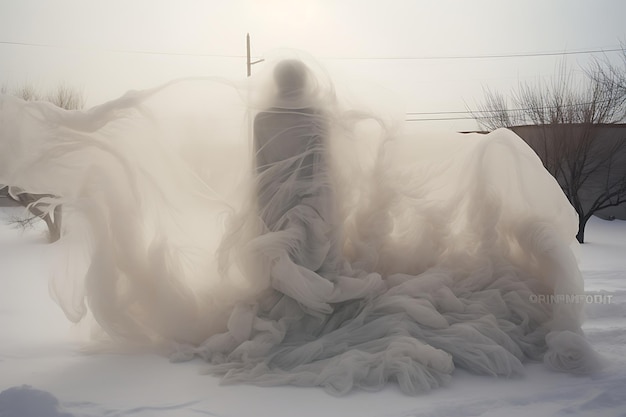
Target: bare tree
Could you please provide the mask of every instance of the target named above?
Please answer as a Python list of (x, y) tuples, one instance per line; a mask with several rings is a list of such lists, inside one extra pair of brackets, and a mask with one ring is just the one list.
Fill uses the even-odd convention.
[(621, 65), (615, 64), (605, 56), (603, 59), (595, 59), (590, 69), (586, 71), (587, 76), (596, 83), (603, 85), (605, 89), (614, 90), (621, 99), (620, 107), (623, 112), (621, 116), (622, 120), (626, 119), (626, 43), (622, 43)]
[(51, 243), (56, 241), (61, 237), (62, 214), (62, 209), (61, 205), (55, 206), (53, 210), (49, 212), (41, 208), (39, 203), (41, 199), (55, 196), (48, 194), (33, 194), (22, 192), (17, 188), (6, 186), (0, 190), (0, 197), (9, 198), (24, 207), (27, 207), (31, 216), (15, 218), (10, 222), (23, 227), (31, 226), (36, 219), (41, 219), (46, 223), (48, 230), (48, 239)]
[[(24, 224), (30, 224), (36, 218), (40, 218), (47, 224), (50, 243), (59, 239), (61, 235), (62, 215), (62, 206), (57, 206), (50, 212), (43, 210), (37, 203), (43, 198), (54, 196), (46, 194), (30, 194), (7, 184), (5, 185), (0, 185), (0, 196), (10, 198), (23, 206), (28, 208), (33, 217), (21, 220), (17, 223)], [(24, 84), (15, 89), (11, 90), (5, 85), (2, 86), (1, 93), (9, 93), (28, 101), (36, 101), (43, 100), (48, 101), (63, 109), (70, 110), (76, 110), (84, 107), (84, 97), (81, 91), (70, 87), (65, 83), (60, 83), (57, 88), (46, 95), (41, 94), (40, 90), (31, 84)]]
[(491, 130), (502, 127), (510, 128), (517, 132), (538, 154), (546, 168), (557, 180), (579, 217), (578, 241), (583, 243), (585, 227), (589, 219), (600, 210), (626, 203), (626, 137), (612, 138), (605, 135), (607, 124), (613, 124), (623, 120), (626, 113), (626, 90), (623, 83), (626, 72), (626, 58), (623, 70), (598, 62), (586, 73), (585, 82), (574, 82), (573, 73), (562, 64), (554, 80), (547, 85), (523, 83), (511, 94), (511, 105), (504, 94), (486, 89), (484, 101), (476, 110), (469, 110), (483, 128)]

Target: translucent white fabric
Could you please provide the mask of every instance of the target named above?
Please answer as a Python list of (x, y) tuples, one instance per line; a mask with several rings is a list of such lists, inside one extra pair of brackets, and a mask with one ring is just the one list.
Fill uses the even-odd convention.
[(374, 391), (394, 380), (405, 393), (414, 394), (445, 384), (456, 366), (481, 374), (508, 376), (522, 373), (525, 360), (543, 360), (551, 369), (588, 374), (600, 364), (583, 336), (581, 303), (540, 303), (544, 295), (574, 295), (583, 293), (583, 284), (572, 249), (577, 228), (576, 213), (532, 150), (516, 134), (504, 129), (487, 135), (427, 134), (395, 122), (381, 102), (377, 113), (353, 96), (343, 95), (316, 63), (298, 54), (267, 61), (264, 71), (250, 81), (238, 83), (212, 78), (179, 80), (148, 91), (134, 92), (84, 112), (62, 110), (50, 105), (0, 95), (0, 184), (10, 185), (13, 193), (49, 194), (38, 205), (52, 214), (55, 205), (63, 205), (63, 238), (53, 248), (58, 252), (58, 268), (51, 280), (51, 292), (70, 320), (77, 322), (92, 317), (108, 338), (118, 344), (166, 349), (174, 361), (201, 356), (211, 364), (209, 373), (221, 375), (225, 383), (320, 385), (333, 394), (344, 394), (356, 387)]

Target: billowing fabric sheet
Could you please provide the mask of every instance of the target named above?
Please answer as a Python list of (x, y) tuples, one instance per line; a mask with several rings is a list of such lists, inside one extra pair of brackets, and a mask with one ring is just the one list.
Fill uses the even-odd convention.
[(120, 98), (85, 111), (65, 111), (45, 103), (0, 96), (0, 184), (10, 186), (10, 192), (46, 195), (35, 204), (51, 214), (59, 204), (63, 212), (63, 237), (53, 245), (58, 262), (50, 282), (51, 293), (71, 321), (93, 321), (98, 344), (158, 349), (178, 361), (200, 356), (210, 363), (209, 372), (230, 383), (317, 385), (338, 396), (356, 388), (377, 390), (394, 380), (409, 395), (444, 385), (456, 366), (479, 374), (510, 376), (522, 373), (525, 360), (543, 361), (554, 370), (585, 374), (597, 368), (598, 361), (581, 332), (581, 304), (569, 301), (584, 290), (573, 249), (577, 225), (576, 213), (532, 150), (510, 130), (499, 130), (487, 135), (431, 134), (403, 124), (383, 99), (359, 96), (343, 85), (335, 85), (319, 64), (302, 54), (293, 53), (268, 59), (259, 75), (243, 82), (212, 78), (176, 80), (148, 91), (131, 91)]

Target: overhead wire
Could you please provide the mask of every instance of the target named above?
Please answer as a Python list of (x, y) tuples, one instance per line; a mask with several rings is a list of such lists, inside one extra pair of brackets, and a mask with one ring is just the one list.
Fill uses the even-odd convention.
[[(477, 55), (426, 56), (380, 56), (360, 57), (356, 56), (350, 57), (322, 57), (319, 59), (344, 60), (446, 60), (479, 59), (521, 58), (532, 57), (573, 55), (618, 52), (623, 52), (624, 48), (607, 48), (553, 52), (543, 52)], [(455, 117), (443, 117), (409, 118), (405, 121), (415, 122), (420, 121), (472, 120), (477, 118), (471, 115), (491, 112), (487, 110), (478, 110), (476, 111), (452, 111), (430, 112), (406, 112), (407, 116), (421, 116), (460, 115)], [(239, 59), (247, 57), (243, 55), (202, 53), (188, 53), (141, 50), (131, 50), (102, 48), (101, 51), (116, 53), (151, 55), (186, 56)], [(94, 48), (28, 42), (6, 41), (0, 41), (0, 44), (8, 45), (65, 49), (88, 50), (93, 52)], [(510, 112), (523, 111), (528, 109), (504, 109), (503, 112)]]
[[(602, 53), (620, 52), (624, 49), (620, 47), (610, 47), (606, 48), (566, 51), (553, 51), (539, 52), (496, 54), (472, 55), (459, 55), (439, 56), (435, 55), (423, 56), (347, 56), (340, 57), (336, 56), (319, 57), (321, 59), (344, 60), (450, 60), (473, 59), (516, 58), (550, 56), (555, 56)], [(102, 51), (120, 53), (183, 56), (213, 57), (220, 58), (246, 58), (246, 55), (230, 54), (195, 53), (169, 52), (165, 51), (133, 50), (101, 48)], [(22, 46), (86, 50), (93, 50), (98, 48), (81, 47), (30, 42), (8, 41), (0, 41), (0, 44)]]
[(563, 104), (559, 106), (543, 106), (532, 108), (492, 109), (494, 110), (478, 110), (456, 111), (426, 112), (406, 112), (406, 116), (428, 116), (451, 115), (462, 115), (457, 117), (443, 117), (421, 118), (414, 118), (406, 119), (406, 121), (426, 121), (449, 120), (474, 120), (480, 118), (480, 114), (507, 113), (544, 110), (555, 109), (561, 107), (576, 107), (596, 104), (610, 101), (610, 99), (594, 102)]

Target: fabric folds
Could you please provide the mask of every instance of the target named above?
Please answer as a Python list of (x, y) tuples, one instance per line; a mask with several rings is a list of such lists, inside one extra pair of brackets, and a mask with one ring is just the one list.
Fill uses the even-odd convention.
[(301, 54), (267, 60), (266, 69), (246, 84), (211, 78), (178, 80), (151, 90), (132, 93), (84, 112), (59, 110), (50, 105), (0, 95), (0, 182), (14, 193), (46, 194), (37, 207), (51, 213), (57, 205), (63, 208), (63, 237), (54, 246), (59, 266), (50, 281), (52, 295), (72, 321), (91, 320), (115, 344), (165, 349), (174, 361), (202, 357), (211, 364), (208, 372), (220, 376), (225, 383), (319, 386), (338, 396), (356, 389), (377, 390), (394, 381), (406, 394), (417, 394), (446, 384), (457, 366), (479, 374), (508, 377), (522, 374), (524, 361), (544, 361), (551, 369), (575, 373), (590, 373), (601, 365), (581, 332), (582, 304), (542, 302), (539, 295), (583, 294), (583, 282), (572, 251), (577, 225), (576, 214), (532, 150), (510, 130), (499, 130), (487, 135), (421, 132), (396, 121), (381, 102), (375, 110), (346, 93), (349, 88), (334, 85), (321, 66)]

